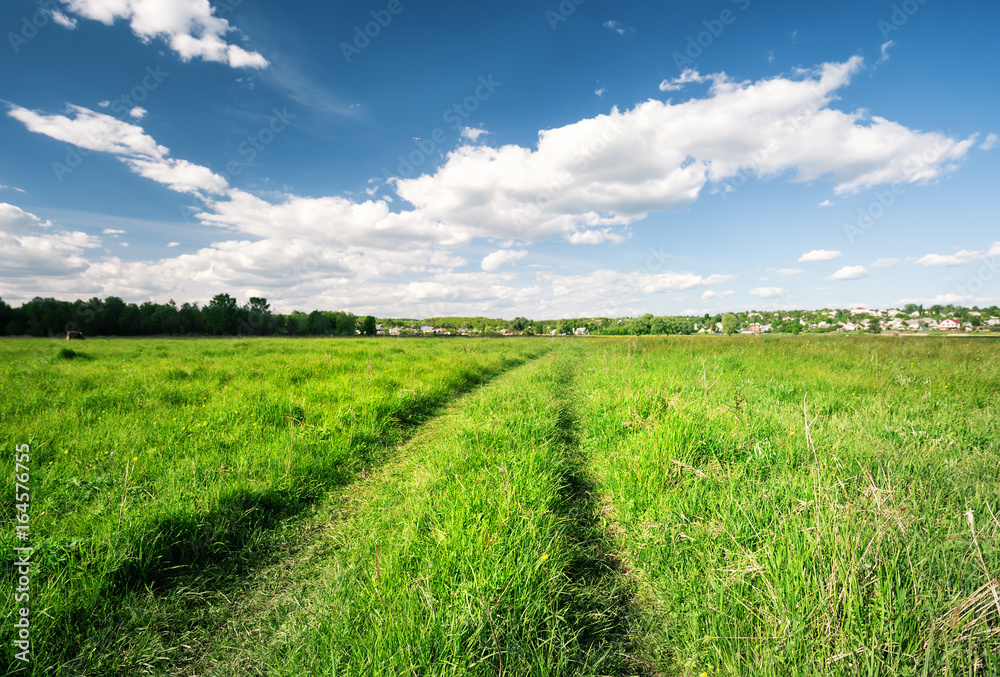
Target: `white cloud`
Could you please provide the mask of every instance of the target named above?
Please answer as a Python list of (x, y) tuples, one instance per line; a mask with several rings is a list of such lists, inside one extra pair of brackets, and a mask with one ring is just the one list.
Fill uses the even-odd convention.
[(598, 97), (602, 97), (605, 92), (606, 92), (606, 88), (602, 87), (600, 88), (599, 88), (594, 92)]
[(868, 276), (870, 274), (865, 267), (861, 265), (857, 265), (853, 266), (845, 266), (826, 278), (825, 279), (842, 281), (860, 279)]
[(113, 154), (159, 158), (169, 152), (167, 148), (159, 145), (138, 126), (121, 121), (111, 116), (71, 104), (67, 109), (75, 115), (72, 119), (64, 115), (46, 115), (17, 106), (12, 106), (8, 115), (20, 121), (31, 131), (90, 150), (108, 152)]
[(25, 193), (26, 191), (20, 188), (14, 186), (0, 185), (0, 190), (11, 190), (22, 193)]
[(494, 272), (523, 258), (529, 253), (525, 250), (499, 250), (484, 257), (481, 263), (481, 267), (483, 271)]
[(156, 159), (138, 158), (129, 158), (124, 161), (135, 173), (167, 186), (172, 190), (183, 193), (199, 194), (203, 191), (219, 195), (224, 194), (228, 188), (227, 180), (222, 176), (215, 174), (205, 167), (193, 164), (187, 161), (169, 158)]
[(624, 35), (628, 32), (632, 32), (634, 29), (626, 27), (618, 21), (613, 20), (609, 20), (604, 22), (603, 26), (608, 29), (612, 30), (620, 35)]
[(893, 266), (900, 262), (900, 258), (878, 258), (872, 265), (872, 267), (877, 268), (884, 268)]
[(678, 91), (682, 89), (685, 84), (692, 83), (701, 83), (712, 76), (701, 76), (696, 69), (686, 68), (681, 75), (671, 80), (663, 80), (659, 86), (660, 91)]
[(236, 45), (227, 43), (224, 36), (235, 30), (226, 19), (218, 17), (208, 0), (61, 0), (67, 9), (82, 17), (110, 25), (121, 18), (128, 21), (133, 32), (145, 44), (156, 38), (164, 38), (184, 62), (198, 57), (208, 61), (225, 63), (234, 68), (265, 68), (269, 62), (257, 52), (249, 52)]
[(1000, 139), (996, 133), (989, 133), (984, 140), (980, 147), (981, 150), (990, 150), (996, 147), (1000, 143)]
[(20, 234), (5, 231), (0, 233), (0, 278), (5, 278), (5, 287), (14, 288), (21, 282), (38, 278), (75, 278), (86, 270), (90, 263), (83, 257), (84, 250), (99, 247), (99, 239), (81, 232), (68, 232), (62, 231), (37, 235)]
[(58, 24), (70, 29), (75, 29), (77, 25), (76, 20), (66, 16), (65, 14), (57, 10), (52, 10), (51, 13), (53, 20)]
[(960, 250), (954, 254), (949, 255), (929, 254), (919, 258), (913, 259), (907, 259), (907, 264), (919, 266), (957, 266), (970, 264), (989, 256), (995, 256), (994, 251), (1000, 252), (1000, 242), (996, 242), (989, 252)]
[(777, 275), (784, 277), (789, 277), (797, 275), (806, 273), (807, 271), (801, 269), (791, 268), (781, 268), (776, 271)]
[[(876, 184), (928, 180), (952, 170), (973, 141), (959, 141), (940, 134), (917, 132), (887, 120), (833, 110), (827, 106), (863, 65), (856, 56), (845, 63), (825, 64), (795, 80), (783, 77), (740, 84), (715, 74), (708, 97), (678, 103), (649, 100), (624, 113), (614, 107), (610, 113), (540, 132), (537, 148), (468, 146), (457, 147), (431, 175), (395, 180), (398, 194), (427, 217), (459, 226), (471, 235), (539, 241), (586, 229), (628, 225), (656, 211), (673, 209), (695, 201), (708, 182), (722, 183), (744, 171), (765, 179), (791, 171), (795, 182), (830, 177), (838, 194), (856, 191)], [(694, 81), (702, 77), (692, 71), (677, 80)]]
[(12, 235), (21, 235), (29, 233), (33, 228), (37, 227), (48, 228), (52, 223), (43, 220), (31, 213), (27, 212), (16, 206), (4, 202), (0, 202), (0, 233)]
[(803, 254), (798, 259), (799, 262), (817, 262), (833, 260), (841, 256), (843, 252), (835, 250), (813, 250)]
[(718, 292), (709, 289), (704, 291), (701, 297), (704, 300), (715, 298), (724, 298), (736, 294), (736, 290), (729, 290)]
[(141, 119), (147, 114), (147, 110), (141, 107), (137, 106), (132, 108), (129, 112), (130, 116), (135, 119)]
[(625, 233), (621, 233), (609, 228), (598, 229), (582, 230), (574, 232), (566, 236), (566, 240), (573, 244), (589, 244), (594, 245), (606, 242), (610, 242), (614, 244), (619, 244), (626, 241), (630, 237)]
[(472, 142), (476, 142), (480, 136), (490, 133), (484, 129), (480, 128), (464, 127), (461, 131), (461, 137), (471, 140)]
[(960, 305), (969, 301), (969, 297), (954, 293), (949, 293), (927, 298), (913, 298), (901, 299), (895, 303), (899, 305), (906, 305), (911, 303), (930, 306), (933, 305)]
[(880, 50), (880, 56), (876, 62), (876, 66), (881, 64), (889, 60), (889, 49), (895, 46), (896, 44), (894, 41), (890, 40), (881, 45)]
[(778, 287), (759, 287), (749, 290), (752, 295), (762, 299), (773, 298), (788, 296), (790, 292), (787, 289)]
[(102, 230), (103, 235), (104, 234), (115, 236), (126, 233), (126, 231), (119, 229), (106, 228)]
[(175, 241), (174, 241), (167, 243), (166, 247), (171, 248), (181, 245), (180, 244), (180, 243)]
[(827, 199), (819, 203), (819, 206), (824, 207), (829, 207), (834, 205), (834, 201)]

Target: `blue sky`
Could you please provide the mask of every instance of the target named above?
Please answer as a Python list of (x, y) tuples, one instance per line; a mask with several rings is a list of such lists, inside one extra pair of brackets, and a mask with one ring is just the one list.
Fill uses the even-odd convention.
[(893, 2), (599, 2), (422, 3), (412, 0), (336, 3), (180, 0), (9, 0), (0, 7), (0, 297), (14, 305), (38, 295), (69, 299), (116, 295), (131, 301), (206, 301), (218, 293), (267, 297), (277, 311), (339, 309), (381, 316), (477, 315), (546, 318), (592, 315), (691, 314), (753, 308), (894, 307), (910, 301), (988, 305), (1000, 302), (1000, 238), (993, 201), (1000, 168), (997, 115), (1000, 74), (1000, 8), (995, 3)]

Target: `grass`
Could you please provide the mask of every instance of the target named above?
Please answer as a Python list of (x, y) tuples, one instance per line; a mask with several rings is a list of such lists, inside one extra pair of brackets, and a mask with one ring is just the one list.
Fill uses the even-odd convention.
[[(125, 340), (88, 343), (87, 360), (71, 359), (51, 341), (2, 341), (0, 400), (4, 449), (27, 443), (31, 446), (32, 613), (34, 653), (67, 674), (106, 674), (162, 659), (172, 637), (142, 624), (158, 619), (135, 611), (136, 600), (154, 594), (176, 619), (178, 608), (189, 618), (204, 611), (198, 596), (223, 594), (266, 560), (277, 528), (323, 495), (387, 460), (414, 428), (456, 395), (544, 352), (548, 346), (483, 341), (467, 343), (424, 342), (401, 349), (397, 343), (374, 341), (221, 341)], [(7, 474), (1, 500), (5, 514), (14, 517), (13, 477)], [(4, 535), (3, 557), (8, 567), (14, 562), (13, 522)], [(13, 577), (5, 577), (0, 591), (9, 615)], [(4, 661), (11, 665), (12, 646), (5, 642)]]
[[(31, 443), (34, 674), (277, 675), (291, 674), (548, 675), (1000, 675), (1000, 419), (1000, 365), (993, 340), (789, 336), (497, 341), (239, 340), (88, 342), (86, 353), (67, 358), (52, 341), (1, 341), (3, 446)], [(9, 576), (1, 589), (7, 626), (13, 609)], [(5, 514), (15, 515), (9, 474), (2, 495)], [(12, 563), (13, 518), (2, 555)]]
[(993, 342), (803, 339), (676, 340), (627, 342), (605, 350), (581, 384), (590, 394), (581, 412), (586, 448), (630, 577), (637, 582), (646, 627), (634, 638), (649, 672), (667, 674), (788, 675), (1000, 675), (1000, 607), (995, 598), (1000, 579), (998, 462), (1000, 371)]

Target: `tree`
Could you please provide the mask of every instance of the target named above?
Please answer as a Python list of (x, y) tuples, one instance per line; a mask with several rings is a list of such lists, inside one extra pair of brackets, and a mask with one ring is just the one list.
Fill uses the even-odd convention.
[(736, 333), (738, 329), (738, 319), (733, 313), (727, 313), (722, 316), (722, 330), (725, 335), (731, 335)]
[(266, 335), (270, 333), (272, 321), (272, 316), (269, 304), (266, 298), (258, 297), (251, 297), (246, 305), (242, 308), (242, 319), (239, 325), (239, 333), (242, 335)]
[(202, 312), (205, 328), (209, 333), (218, 335), (223, 334), (231, 335), (236, 333), (239, 319), (239, 309), (236, 299), (225, 293), (215, 295)]
[(511, 323), (511, 329), (517, 332), (523, 332), (530, 322), (531, 321), (523, 317), (516, 317)]
[(376, 333), (376, 317), (369, 315), (363, 319), (361, 330), (362, 334), (368, 336), (374, 336)]

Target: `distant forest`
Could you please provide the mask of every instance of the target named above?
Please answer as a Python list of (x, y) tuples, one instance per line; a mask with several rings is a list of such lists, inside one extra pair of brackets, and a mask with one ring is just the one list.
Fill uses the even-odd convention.
[(11, 336), (59, 336), (71, 331), (79, 331), (86, 335), (115, 336), (181, 335), (240, 335), (255, 336), (278, 335), (355, 335), (357, 330), (370, 335), (376, 333), (376, 319), (370, 316), (360, 318), (348, 312), (314, 311), (308, 314), (296, 311), (286, 315), (272, 313), (268, 300), (254, 296), (242, 307), (230, 294), (217, 294), (208, 304), (200, 308), (197, 303), (185, 303), (179, 307), (173, 300), (165, 304), (150, 302), (128, 303), (117, 297), (71, 301), (37, 297), (15, 309), (0, 298), (0, 333)]

